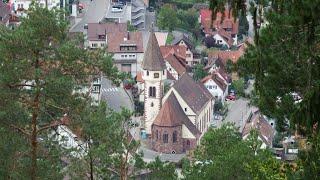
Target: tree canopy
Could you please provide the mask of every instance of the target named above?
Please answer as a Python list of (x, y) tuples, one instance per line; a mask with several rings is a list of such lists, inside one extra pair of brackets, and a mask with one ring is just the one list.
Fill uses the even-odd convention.
[[(55, 141), (48, 136), (52, 129), (66, 123), (63, 117), (67, 116), (69, 120), (80, 119), (86, 104), (92, 104), (88, 93), (79, 93), (76, 89), (90, 85), (92, 78), (102, 72), (111, 79), (118, 82), (120, 74), (113, 65), (111, 56), (102, 51), (88, 51), (83, 49), (78, 41), (68, 38), (68, 25), (64, 18), (64, 14), (58, 10), (49, 10), (41, 7), (35, 3), (29, 8), (27, 17), (22, 19), (21, 25), (14, 30), (10, 30), (5, 27), (0, 26), (0, 96), (1, 100), (0, 105), (1, 144), (7, 144), (0, 147), (0, 158), (7, 166), (0, 166), (0, 176), (9, 179), (35, 179), (49, 177), (53, 179), (61, 179), (63, 174), (61, 159), (64, 155), (62, 150)], [(14, 139), (14, 144), (10, 143)]]

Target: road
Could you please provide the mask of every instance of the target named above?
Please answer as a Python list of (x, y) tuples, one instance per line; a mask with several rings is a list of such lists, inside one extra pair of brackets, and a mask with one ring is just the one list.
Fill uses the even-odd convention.
[(157, 156), (159, 156), (160, 160), (164, 162), (166, 161), (173, 162), (178, 162), (187, 155), (185, 154), (167, 154), (159, 153), (154, 151), (141, 146), (140, 149), (143, 153), (143, 159), (145, 162), (149, 162), (154, 161)]
[(242, 98), (240, 98), (235, 101), (230, 101), (228, 104), (228, 108), (229, 110), (227, 115), (225, 119), (222, 122), (221, 120), (217, 121), (217, 126), (218, 128), (222, 126), (222, 124), (230, 123), (234, 123), (236, 127), (239, 127), (239, 131), (241, 132), (245, 124), (245, 123), (249, 116), (251, 112), (254, 112), (257, 108), (253, 106), (248, 106), (249, 100)]
[(88, 0), (83, 0), (82, 3), (87, 4), (84, 14), (81, 20), (72, 27), (71, 26), (70, 32), (84, 32), (84, 25), (88, 23), (97, 23), (101, 21), (103, 19), (110, 4), (110, 0), (93, 0), (89, 3), (88, 4)]
[(145, 30), (149, 31), (151, 29), (152, 25), (155, 29), (156, 31), (156, 21), (155, 12), (149, 12), (147, 9), (145, 16), (146, 16), (145, 19)]
[(105, 101), (110, 108), (118, 112), (121, 111), (122, 107), (132, 111), (134, 110), (134, 106), (132, 101), (128, 93), (121, 87), (117, 87), (113, 85), (112, 85), (111, 81), (105, 78), (102, 78), (101, 81), (101, 90), (100, 88), (101, 96), (101, 101)]

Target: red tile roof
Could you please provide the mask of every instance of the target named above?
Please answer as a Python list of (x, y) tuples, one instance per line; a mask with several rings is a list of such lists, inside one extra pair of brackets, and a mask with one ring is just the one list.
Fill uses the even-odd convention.
[(160, 46), (160, 49), (163, 57), (166, 58), (169, 54), (173, 55), (173, 54), (180, 58), (185, 59), (186, 59), (186, 54), (187, 48), (185, 46), (173, 45), (168, 45), (166, 46)]
[(271, 146), (272, 144), (275, 133), (275, 131), (271, 125), (269, 123), (262, 115), (260, 112), (261, 111), (257, 111), (255, 112), (254, 112), (252, 117), (251, 118), (245, 125), (242, 132), (242, 137), (243, 137), (249, 134), (252, 129), (256, 129), (259, 133), (259, 136), (266, 145)]
[(137, 82), (141, 82), (144, 83), (144, 81), (142, 77), (143, 73), (141, 70), (140, 72), (138, 72), (136, 76), (136, 80)]
[(210, 59), (214, 58), (218, 58), (226, 65), (227, 60), (230, 59), (233, 63), (237, 63), (237, 62), (242, 55), (244, 54), (245, 50), (245, 48), (241, 47), (237, 50), (233, 51), (220, 51), (222, 50), (212, 51), (208, 52), (208, 58)]
[(120, 32), (127, 32), (127, 24), (125, 23), (101, 23), (103, 24), (97, 23), (88, 23), (88, 33), (87, 31), (88, 40), (93, 41), (98, 40), (102, 40), (100, 39), (99, 39), (99, 35), (104, 35), (104, 36), (109, 33), (111, 33), (110, 37), (111, 36), (113, 36), (113, 33)]
[(221, 36), (227, 43), (229, 46), (232, 46), (234, 42), (234, 41), (230, 33), (227, 32), (223, 29), (219, 29), (216, 31), (212, 32), (213, 35), (217, 34)]
[(174, 80), (176, 80), (171, 73), (167, 70), (167, 79), (172, 80), (176, 81)]
[(211, 74), (205, 77), (200, 81), (203, 83), (204, 83), (211, 79), (212, 80), (216, 83), (223, 92), (225, 91), (227, 87), (227, 82), (226, 84), (225, 80), (220, 78), (217, 72), (212, 74)]
[(153, 123), (153, 125), (165, 127), (172, 127), (184, 125), (189, 129), (191, 133), (197, 137), (201, 134), (201, 133), (192, 122), (191, 122), (182, 109), (174, 93), (172, 91), (171, 93), (162, 106), (160, 110)]
[(212, 31), (211, 26), (212, 24), (213, 28), (220, 29), (220, 28), (227, 29), (231, 29), (230, 35), (231, 34), (236, 34), (238, 33), (239, 25), (239, 21), (234, 19), (231, 12), (229, 14), (229, 10), (227, 8), (224, 13), (224, 18), (222, 22), (222, 13), (220, 12), (217, 13), (216, 18), (217, 19), (213, 20), (211, 18), (212, 11), (208, 9), (201, 9), (200, 12), (201, 20), (201, 24), (204, 29), (204, 32), (208, 34), (210, 34)]
[(165, 62), (166, 60), (177, 72), (180, 76), (187, 71), (186, 66), (186, 65), (181, 63), (178, 58), (175, 57), (177, 56), (170, 54), (165, 58)]
[[(108, 36), (108, 52), (114, 53), (121, 52), (136, 52), (143, 53), (143, 45), (142, 36), (141, 32), (115, 32)], [(137, 47), (137, 49), (135, 50), (131, 50), (121, 51), (120, 49), (120, 45), (133, 45)]]

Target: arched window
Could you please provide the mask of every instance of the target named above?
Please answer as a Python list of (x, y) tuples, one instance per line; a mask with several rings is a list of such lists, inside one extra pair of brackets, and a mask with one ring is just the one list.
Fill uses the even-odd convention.
[(156, 130), (156, 139), (157, 141), (159, 137), (158, 133), (158, 130)]
[(172, 137), (172, 139), (173, 143), (177, 142), (177, 133), (178, 132), (174, 131)]
[(168, 143), (168, 135), (169, 134), (165, 133), (163, 135), (163, 141), (164, 143)]
[(149, 76), (149, 71), (147, 71), (147, 76)]
[(156, 97), (156, 87), (149, 87), (149, 97)]

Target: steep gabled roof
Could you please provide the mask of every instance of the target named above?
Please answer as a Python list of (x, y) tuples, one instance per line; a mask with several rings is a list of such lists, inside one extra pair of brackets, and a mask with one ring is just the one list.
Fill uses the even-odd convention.
[(151, 32), (147, 46), (144, 56), (142, 67), (143, 69), (153, 71), (161, 71), (165, 69), (166, 69), (165, 63), (162, 56), (157, 40), (155, 35), (154, 32)]
[(171, 93), (162, 106), (160, 110), (153, 123), (155, 125), (160, 126), (164, 126), (168, 127), (173, 126), (177, 126), (182, 125), (184, 120), (183, 119), (188, 118), (183, 111), (181, 107), (174, 94), (175, 93)]
[(217, 72), (214, 73), (205, 77), (200, 81), (203, 83), (204, 83), (211, 79), (212, 80), (216, 83), (223, 92), (226, 90), (227, 86), (227, 85), (224, 79), (222, 79), (218, 76)]
[(264, 143), (269, 146), (271, 146), (275, 135), (275, 131), (271, 125), (269, 123), (263, 116), (260, 112), (261, 111), (256, 111), (245, 125), (242, 132), (242, 137), (244, 137), (250, 134), (251, 129), (255, 129), (259, 132), (259, 136)]
[(192, 122), (191, 122), (182, 109), (173, 91), (171, 93), (164, 103), (155, 120), (153, 123), (153, 125), (165, 127), (174, 127), (176, 126), (185, 125), (190, 131), (192, 133), (196, 136), (200, 135), (201, 133)]
[(212, 11), (209, 9), (202, 9), (200, 10), (201, 24), (204, 29), (205, 33), (209, 33), (212, 31), (211, 27), (211, 23), (213, 27), (217, 29), (223, 28), (227, 29), (231, 29), (231, 34), (238, 34), (239, 24), (239, 20), (235, 20), (231, 12), (227, 9), (223, 12), (224, 14), (224, 18), (222, 18), (223, 14), (220, 12), (219, 11), (216, 15), (216, 19), (214, 20), (213, 21), (211, 17)]
[(206, 89), (202, 83), (195, 82), (187, 73), (184, 73), (180, 78), (174, 85), (173, 87), (179, 94), (192, 110), (196, 113), (200, 112), (205, 105), (209, 102), (210, 102), (213, 97), (210, 92)]
[(181, 34), (180, 34), (173, 40), (172, 44), (177, 45), (179, 44), (181, 40), (183, 40), (187, 46), (191, 49), (195, 48), (194, 47), (190, 39), (183, 33)]
[(173, 45), (167, 45), (165, 46), (160, 46), (160, 50), (164, 59), (165, 58), (169, 55), (171, 55), (169, 54), (175, 55), (180, 58), (185, 60), (186, 58), (186, 54), (187, 48), (185, 46)]
[(234, 41), (230, 33), (228, 33), (223, 29), (218, 29), (218, 30), (213, 32), (213, 35), (216, 35), (217, 34), (221, 36), (226, 42), (229, 46), (232, 46), (234, 42)]
[(175, 56), (176, 55), (169, 54), (171, 55), (168, 55), (165, 59), (179, 75), (181, 75), (187, 71), (185, 66), (182, 64), (181, 63)]

